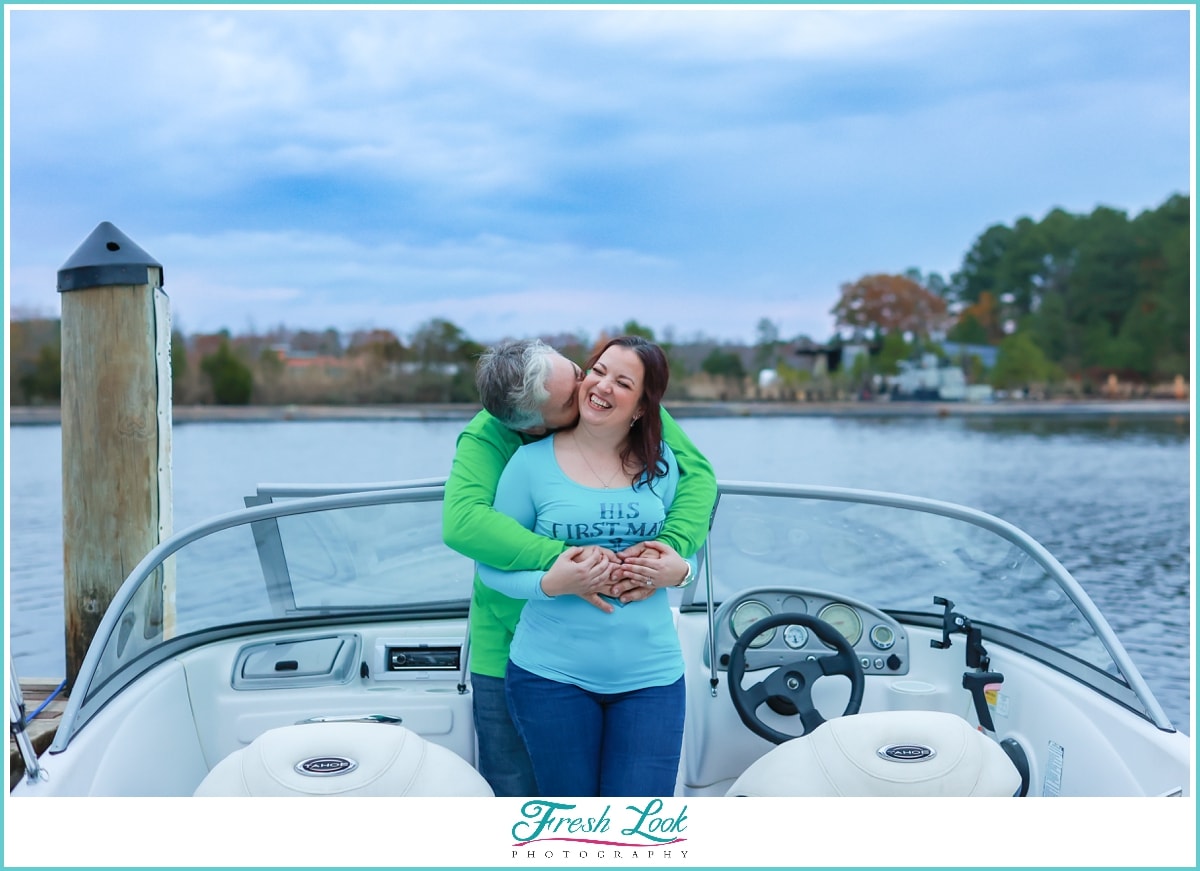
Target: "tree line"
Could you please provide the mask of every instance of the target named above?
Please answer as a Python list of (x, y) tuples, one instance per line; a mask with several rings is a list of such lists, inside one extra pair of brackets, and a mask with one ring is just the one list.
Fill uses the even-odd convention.
[[(793, 353), (798, 342), (816, 346), (807, 336), (784, 342), (770, 317), (761, 318), (752, 348), (702, 339), (685, 344), (659, 340), (671, 358), (675, 395), (687, 395), (683, 384), (695, 375), (722, 383), (733, 397), (744, 398), (760, 369), (774, 368), (792, 392), (855, 393), (882, 376), (895, 374), (899, 361), (932, 351), (946, 357), (944, 342), (997, 347), (996, 364), (989, 370), (977, 359), (965, 362), (969, 380), (1003, 388), (1038, 385), (1046, 392), (1092, 393), (1111, 376), (1143, 386), (1167, 381), (1190, 372), (1191, 262), (1190, 196), (1175, 194), (1158, 207), (1129, 218), (1125, 212), (1102, 206), (1083, 216), (1056, 209), (1037, 222), (1029, 217), (987, 228), (969, 247), (960, 269), (948, 278), (913, 268), (900, 275), (874, 274), (843, 284), (832, 310), (836, 329), (820, 346), (831, 352), (850, 345), (868, 348), (851, 369), (816, 373), (799, 368)], [(172, 335), (172, 382), (176, 402), (234, 404), (321, 401), (368, 403), (477, 401), (473, 381), (474, 362), (483, 347), (450, 321), (434, 319), (417, 327), (405, 340), (387, 328), (353, 332), (292, 330), (282, 326), (260, 335)], [(9, 401), (16, 405), (58, 401), (61, 390), (59, 322), (55, 319), (11, 317)], [(596, 343), (582, 334), (542, 337), (580, 363)], [(654, 330), (632, 321), (602, 333), (634, 332), (655, 340)]]
[(981, 374), (997, 387), (1033, 382), (1047, 384), (1075, 383), (1086, 392), (1113, 375), (1123, 381), (1144, 384), (1166, 381), (1190, 371), (1191, 265), (1190, 197), (1178, 194), (1131, 219), (1124, 212), (1103, 206), (1081, 216), (1056, 208), (1039, 221), (1023, 216), (1012, 225), (993, 225), (977, 238), (950, 280), (912, 270), (902, 276), (868, 276), (844, 287), (834, 312), (839, 330), (867, 337), (881, 349), (890, 339), (935, 346), (939, 337), (951, 342), (997, 346), (1000, 352), (994, 370)]

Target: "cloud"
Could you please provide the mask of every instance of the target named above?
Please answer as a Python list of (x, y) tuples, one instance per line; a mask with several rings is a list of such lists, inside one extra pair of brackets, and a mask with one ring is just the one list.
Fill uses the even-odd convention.
[[(162, 261), (181, 317), (192, 330), (285, 320), (305, 328), (379, 326), (406, 332), (415, 318), (447, 316), (480, 340), (513, 330), (638, 320), (657, 328), (749, 340), (760, 317), (777, 317), (783, 332), (825, 337), (840, 284), (871, 272), (919, 269), (949, 277), (986, 227), (1061, 208), (1082, 213), (1102, 204), (1139, 212), (1191, 188), (1190, 12), (1181, 9), (624, 7), (584, 8), (25, 8), (9, 12), (10, 303), (44, 305), (58, 267), (101, 220), (111, 221)], [(569, 299), (610, 312), (574, 314)]]

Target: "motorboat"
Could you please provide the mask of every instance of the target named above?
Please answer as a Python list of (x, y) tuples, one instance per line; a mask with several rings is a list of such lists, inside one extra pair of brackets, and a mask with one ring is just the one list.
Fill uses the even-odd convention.
[[(673, 798), (828, 797), (1191, 797), (1191, 740), (1173, 725), (1104, 616), (1074, 577), (1030, 535), (1005, 521), (969, 507), (909, 495), (843, 488), (723, 481), (694, 584), (668, 591), (685, 660), (687, 690), (684, 747)], [(155, 547), (129, 574), (98, 625), (52, 743), (11, 790), (10, 803), (37, 797), (341, 796), (492, 796), (477, 771), (467, 624), (474, 565), (441, 540), (443, 479), (346, 485), (263, 484), (239, 508), (175, 534)]]

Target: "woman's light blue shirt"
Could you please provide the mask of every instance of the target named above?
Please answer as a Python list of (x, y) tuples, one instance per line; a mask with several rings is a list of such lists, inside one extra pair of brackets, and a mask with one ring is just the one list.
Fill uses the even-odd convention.
[[(684, 673), (682, 657), (667, 593), (661, 589), (645, 600), (619, 606), (609, 615), (576, 595), (546, 596), (540, 584), (544, 571), (504, 572), (479, 564), (479, 576), (485, 584), (509, 596), (527, 600), (510, 646), (510, 660), (520, 667), (544, 677), (605, 694), (674, 683)], [(678, 483), (679, 471), (673, 454), (665, 442), (661, 448), (669, 471), (650, 485), (609, 489), (590, 488), (573, 481), (561, 470), (553, 453), (554, 436), (521, 447), (508, 463), (498, 483), (494, 507), (537, 533), (575, 545), (600, 545), (618, 552), (635, 543), (655, 539), (663, 525)]]

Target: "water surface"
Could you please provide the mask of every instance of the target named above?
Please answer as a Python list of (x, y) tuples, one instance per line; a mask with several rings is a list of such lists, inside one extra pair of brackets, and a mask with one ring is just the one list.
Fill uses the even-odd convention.
[[(1071, 571), (1098, 604), (1176, 725), (1190, 733), (1191, 603), (1191, 453), (1188, 420), (1174, 417), (1053, 418), (973, 417), (742, 417), (681, 419), (681, 423), (725, 480), (764, 480), (897, 491), (969, 505), (1017, 525), (1035, 537)], [(238, 507), (259, 483), (345, 483), (445, 476), (463, 421), (398, 421), (177, 423), (172, 434), (175, 530)], [(65, 672), (62, 595), (61, 429), (56, 426), (18, 426), (10, 429), (9, 610), (11, 647), (21, 676), (60, 676)]]

